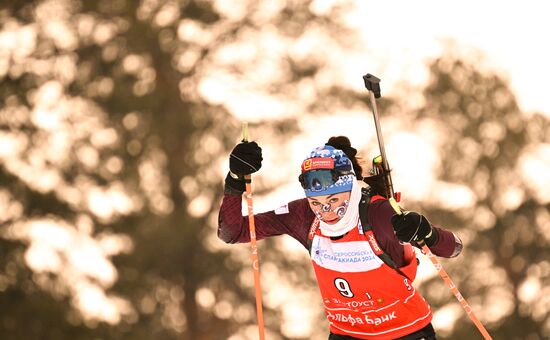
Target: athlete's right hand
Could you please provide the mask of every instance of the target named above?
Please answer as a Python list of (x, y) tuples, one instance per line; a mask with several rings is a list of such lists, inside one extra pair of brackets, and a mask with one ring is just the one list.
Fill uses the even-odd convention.
[(229, 166), (232, 173), (240, 177), (256, 172), (261, 168), (262, 156), (262, 150), (255, 141), (251, 142), (242, 142), (236, 145), (232, 151), (230, 155)]
[(438, 239), (438, 233), (432, 229), (431, 224), (426, 217), (416, 212), (410, 211), (403, 211), (403, 213), (398, 215), (397, 214), (392, 216), (391, 221), (393, 227), (395, 231), (396, 236), (400, 241), (409, 243), (412, 242), (417, 242), (424, 241), (429, 246), (433, 245)]
[(225, 191), (234, 194), (241, 194), (246, 190), (246, 186), (244, 176), (258, 171), (261, 167), (261, 163), (263, 159), (262, 154), (262, 150), (256, 142), (241, 142), (235, 146), (230, 155), (229, 164), (230, 170), (225, 179)]

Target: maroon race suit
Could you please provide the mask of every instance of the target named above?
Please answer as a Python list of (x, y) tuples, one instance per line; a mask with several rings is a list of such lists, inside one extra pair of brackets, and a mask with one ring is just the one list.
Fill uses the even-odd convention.
[[(386, 199), (379, 199), (371, 202), (368, 207), (369, 224), (373, 229), (366, 234), (373, 236), (374, 242), (369, 243), (360, 223), (343, 237), (336, 240), (323, 236), (320, 230), (316, 230), (311, 245), (310, 254), (330, 326), (331, 332), (366, 339), (389, 339), (413, 333), (427, 325), (431, 320), (432, 314), (429, 306), (411, 284), (416, 272), (416, 260), (411, 260), (409, 245), (401, 243), (395, 236), (391, 222), (394, 210)], [(278, 209), (254, 215), (257, 239), (286, 234), (294, 238), (307, 249), (309, 231), (316, 217), (310, 208), (306, 198), (292, 201)], [(250, 241), (248, 216), (242, 216), (242, 196), (225, 193), (219, 215), (218, 237), (227, 243), (241, 243)], [(462, 247), (460, 240), (450, 231), (434, 226), (435, 232), (439, 233), (438, 241), (429, 248), (436, 256), (451, 257), (458, 255)], [(397, 267), (408, 268), (402, 272), (410, 277), (405, 277), (381, 261), (372, 247), (379, 248), (393, 259)]]

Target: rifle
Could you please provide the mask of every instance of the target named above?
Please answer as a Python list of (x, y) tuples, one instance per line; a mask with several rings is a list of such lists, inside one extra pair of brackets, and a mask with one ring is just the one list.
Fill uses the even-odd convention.
[(394, 192), (391, 176), (391, 170), (386, 155), (376, 102), (375, 98), (381, 98), (380, 79), (370, 74), (363, 76), (365, 86), (369, 93), (376, 130), (380, 153), (380, 155), (375, 157), (372, 162), (372, 166), (371, 175), (363, 179), (374, 191), (375, 193), (380, 194), (388, 199), (393, 198), (398, 202), (400, 201), (400, 192)]
[[(363, 180), (370, 185), (369, 181), (375, 184), (380, 182), (382, 178), (386, 197), (398, 215), (402, 214), (401, 209), (397, 203), (400, 199), (400, 193), (395, 193), (393, 189), (393, 184), (391, 178), (391, 171), (386, 156), (376, 103), (376, 98), (380, 98), (380, 79), (370, 74), (363, 76), (366, 88), (369, 92), (370, 98), (376, 129), (380, 152), (380, 156), (373, 158), (373, 174)], [(461, 304), (464, 310), (486, 340), (493, 340), (483, 325), (475, 315), (472, 309), (458, 290), (457, 287), (443, 268), (439, 261), (424, 242), (424, 240), (417, 240), (418, 245), (420, 245), (423, 252), (429, 258), (441, 277)], [(372, 188), (376, 191), (378, 189)]]

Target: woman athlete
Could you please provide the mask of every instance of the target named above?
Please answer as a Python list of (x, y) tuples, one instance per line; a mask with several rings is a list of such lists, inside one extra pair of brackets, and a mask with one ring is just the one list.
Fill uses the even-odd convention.
[[(437, 339), (431, 323), (432, 313), (429, 305), (412, 284), (415, 278), (417, 263), (412, 246), (419, 247), (417, 242), (423, 241), (435, 255), (448, 258), (457, 256), (461, 252), (462, 243), (458, 237), (450, 231), (433, 225), (422, 215), (411, 211), (397, 216), (388, 201), (380, 193), (380, 185), (361, 185), (362, 169), (356, 157), (357, 152), (351, 145), (347, 136), (331, 137), (326, 144), (313, 150), (302, 163), (299, 180), (307, 197), (293, 201), (278, 209), (254, 215), (257, 239), (286, 234), (300, 242), (309, 252), (324, 305), (330, 331), (329, 340), (350, 339)], [(250, 241), (247, 216), (242, 216), (242, 195), (245, 190), (244, 176), (258, 171), (261, 167), (262, 155), (261, 149), (256, 142), (242, 142), (235, 147), (230, 156), (230, 170), (225, 181), (225, 192), (220, 210), (218, 237), (227, 243), (241, 243)]]

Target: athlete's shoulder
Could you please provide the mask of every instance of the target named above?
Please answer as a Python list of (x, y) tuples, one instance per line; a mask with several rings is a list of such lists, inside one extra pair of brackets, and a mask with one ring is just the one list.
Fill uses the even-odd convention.
[(291, 211), (303, 211), (307, 209), (309, 209), (310, 211), (309, 204), (306, 198), (300, 198), (302, 199), (297, 199), (289, 202), (287, 205)]

